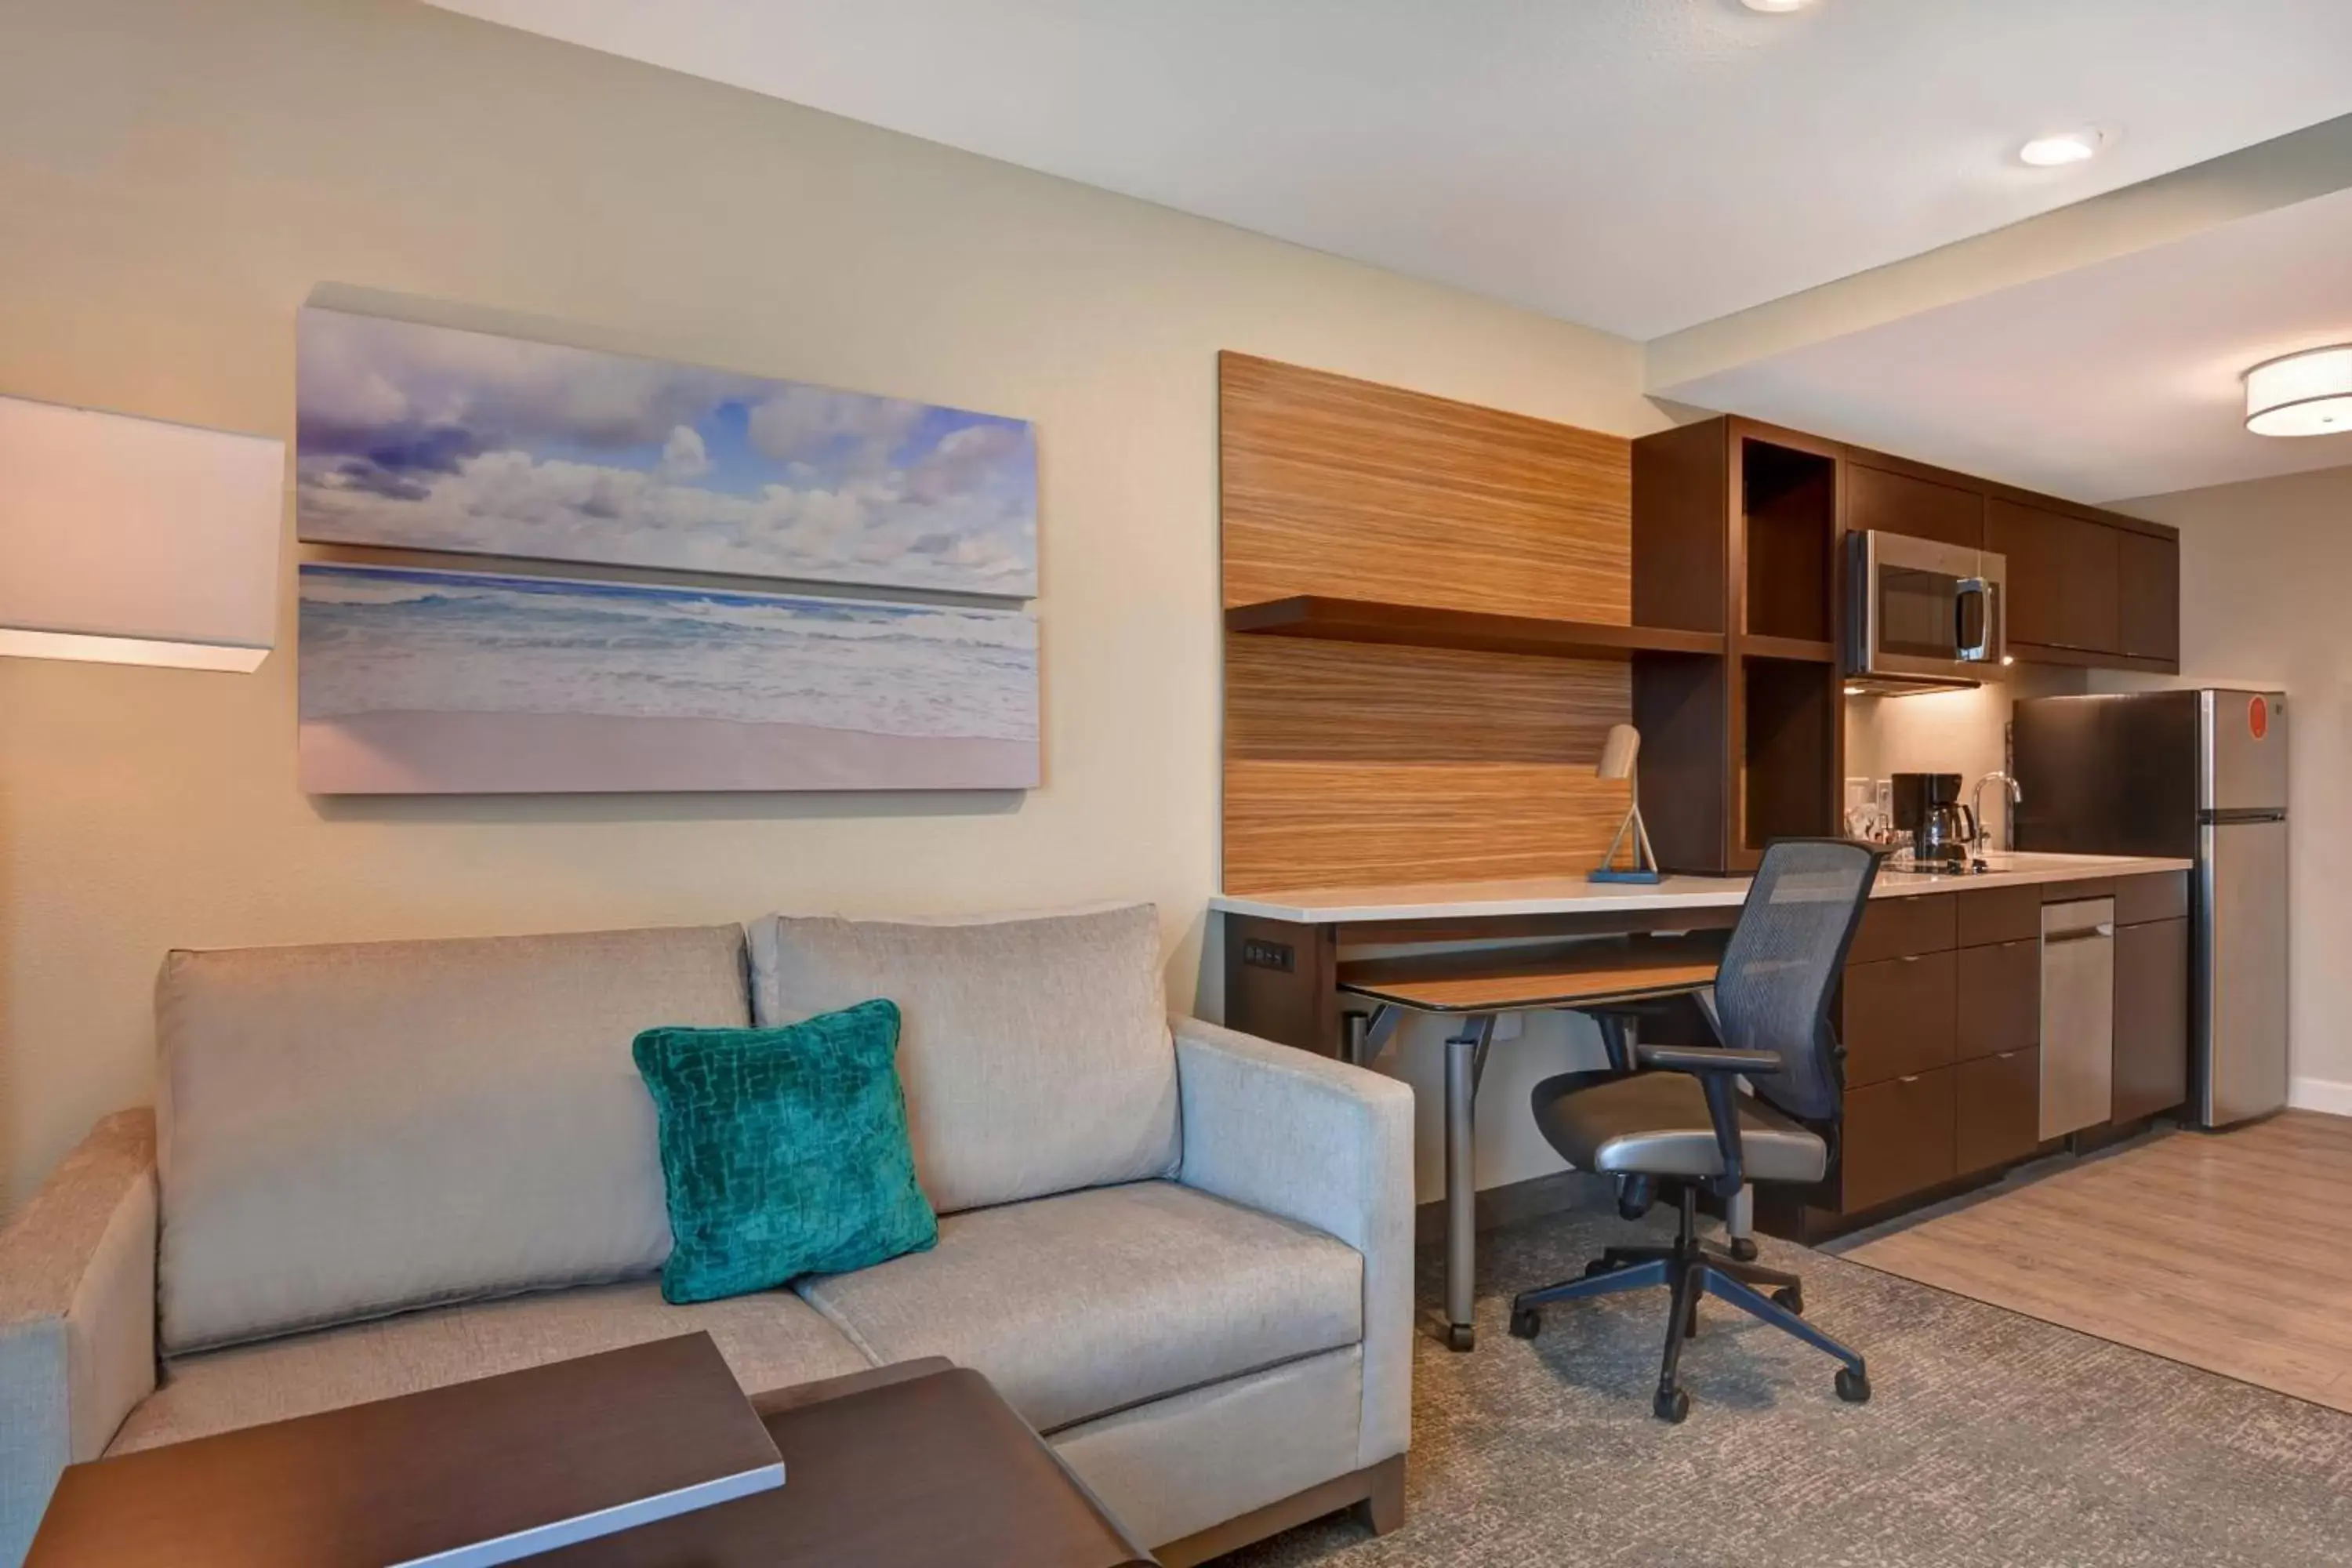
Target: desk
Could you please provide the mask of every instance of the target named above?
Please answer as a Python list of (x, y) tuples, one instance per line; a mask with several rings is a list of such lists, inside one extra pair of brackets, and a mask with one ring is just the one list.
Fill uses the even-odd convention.
[[(1468, 1111), (1491, 1027), (1476, 1024), (1477, 1013), (1597, 1006), (1695, 989), (1712, 976), (1712, 952), (1669, 945), (1676, 936), (1717, 943), (1737, 920), (1749, 884), (1746, 879), (1670, 876), (1655, 885), (1601, 884), (1572, 877), (1217, 895), (1209, 905), (1223, 920), (1223, 1020), (1229, 1026), (1315, 1052), (1365, 1062), (1406, 1011), (1449, 1015), (1463, 1021), (1448, 1048), (1448, 1315), (1456, 1342), (1466, 1342), (1474, 1211)], [(2146, 881), (2177, 887), (2187, 860), (2020, 853), (1993, 857), (1990, 874), (1954, 877), (1882, 870), (1873, 889), (1873, 910), (1848, 965), (1878, 959), (1891, 971), (1914, 953), (1945, 951), (1946, 973), (1970, 945), (2011, 935), (1954, 910), (2006, 909), (2022, 900), (2027, 931), (2036, 930), (2035, 902)], [(1874, 1117), (1840, 1125), (1884, 1152), (1940, 1137), (1954, 1179), (1964, 1177), (1955, 1095), (1962, 1068), (1954, 1051), (1940, 1127), (1906, 1124), (1885, 1089), (1863, 1089)], [(1936, 1182), (1879, 1180), (1885, 1173), (1853, 1172), (1829, 1207), (1842, 1224), (1864, 1222), (1893, 1203), (1935, 1196)], [(1620, 937), (1644, 931), (1664, 937), (1630, 965), (1624, 942), (1559, 946), (1567, 938)], [(1471, 953), (1384, 957), (1401, 947), (1489, 943)], [(1360, 997), (1376, 1010), (1359, 1036), (1342, 1011)], [(1923, 936), (1904, 910), (1935, 911), (1941, 931)], [(1806, 1210), (1775, 1232), (1816, 1239)], [(1949, 983), (1942, 999), (1947, 1035), (1956, 1026)], [(1879, 1010), (1891, 1027), (1908, 1027), (1902, 1013)], [(2022, 976), (2028, 991), (2038, 984), (2038, 961)]]
[[(1339, 967), (1338, 990), (1376, 1004), (1360, 1035), (1350, 1033), (1342, 1055), (1360, 1066), (1375, 1058), (1406, 1011), (1455, 1016), (1463, 1025), (1447, 1039), (1444, 1079), (1445, 1178), (1445, 1301), (1447, 1343), (1459, 1352), (1473, 1348), (1472, 1308), (1475, 1265), (1475, 1102), (1498, 1014), (1517, 1011), (1591, 1009), (1694, 993), (1713, 984), (1722, 948), (1718, 938), (1685, 936), (1601, 938), (1567, 943), (1363, 960)], [(1630, 1052), (1616, 1021), (1602, 1020), (1613, 1067), (1630, 1068)]]

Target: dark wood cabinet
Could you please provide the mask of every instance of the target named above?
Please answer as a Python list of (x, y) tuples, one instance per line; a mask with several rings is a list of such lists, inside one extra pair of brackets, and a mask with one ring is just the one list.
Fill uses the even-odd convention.
[(1848, 466), (1847, 528), (1852, 531), (1882, 531), (1933, 540), (1973, 549), (1982, 548), (1984, 538), (1985, 496), (1980, 489), (1969, 489), (1870, 465), (1856, 458)]
[(2121, 925), (2137, 925), (2160, 921), (2185, 919), (2189, 915), (2187, 871), (2134, 875), (2116, 880), (2113, 890), (2116, 902), (2116, 922)]
[(2112, 1121), (2126, 1122), (2181, 1105), (2188, 1093), (2189, 965), (2189, 922), (2183, 918), (2118, 926), (2116, 938)]
[(1890, 959), (1848, 967), (1844, 973), (1843, 1011), (1845, 1079), (1849, 1086), (1860, 1086), (1948, 1065), (1955, 1058), (1955, 955), (1949, 951)]
[(1838, 1194), (1840, 1209), (1852, 1215), (1952, 1179), (1956, 1173), (1954, 1069), (1947, 1068), (1847, 1089), (1844, 1105)]
[(1874, 899), (1869, 902), (1847, 956), (1848, 966), (1948, 949), (1956, 945), (1958, 895), (1932, 894), (1908, 897)]
[(1724, 415), (1638, 438), (1632, 450), (1631, 604), (1635, 626), (1724, 638), (1723, 651), (1645, 645), (1632, 652), (1633, 711), (1643, 736), (1642, 802), (1661, 859), (1669, 870), (1717, 874), (1751, 870), (1771, 837), (1839, 832), (1843, 771), (1845, 542), (1852, 531), (1883, 531), (1995, 552), (2006, 558), (2006, 627), (2011, 656), (2021, 662), (2178, 670), (2179, 546), (2175, 530), (1740, 417)]
[(1659, 858), (1669, 870), (1719, 874), (1752, 869), (1771, 837), (1835, 834), (1839, 829), (1843, 709), (1837, 658), (1843, 449), (1839, 444), (1731, 416), (1721, 416), (1636, 439), (1633, 454), (1632, 604), (1637, 623), (1723, 636), (1722, 653), (1640, 652), (1632, 659), (1633, 710), (1643, 736), (1642, 803)]
[(2023, 941), (2038, 941), (2040, 933), (2041, 888), (2035, 884), (1971, 890), (1957, 897), (1957, 943), (1965, 948)]
[(2179, 652), (2179, 542), (2133, 532), (2118, 532), (2119, 595), (2119, 639), (2117, 652), (2129, 657), (2158, 659), (2177, 664)]
[(2006, 632), (2019, 658), (2031, 658), (2036, 647), (2089, 654), (2120, 653), (2120, 530), (2101, 522), (1997, 496), (1987, 504), (1986, 547), (2005, 557), (2009, 599)]
[(1958, 1064), (1954, 1069), (1955, 1174), (1972, 1175), (2032, 1155), (2038, 1144), (2039, 1099), (2039, 1060), (2037, 1048), (2028, 1046)]
[(1957, 1018), (1953, 1055), (1957, 1060), (1971, 1060), (2038, 1045), (2040, 1015), (2040, 947), (2039, 937), (1959, 950), (1956, 968)]

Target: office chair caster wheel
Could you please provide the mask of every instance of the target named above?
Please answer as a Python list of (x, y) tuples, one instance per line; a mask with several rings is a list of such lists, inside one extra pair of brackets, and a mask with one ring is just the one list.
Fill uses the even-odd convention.
[(1758, 1245), (1751, 1237), (1733, 1237), (1729, 1245), (1729, 1255), (1736, 1262), (1755, 1262), (1759, 1255)]
[(1671, 1390), (1660, 1390), (1654, 1398), (1654, 1413), (1656, 1417), (1670, 1424), (1682, 1424), (1689, 1414), (1690, 1401), (1686, 1392), (1677, 1388)]
[(1866, 1373), (1850, 1368), (1841, 1368), (1835, 1375), (1834, 1384), (1836, 1393), (1843, 1401), (1853, 1404), (1864, 1404), (1870, 1400), (1872, 1390)]
[(1542, 1319), (1539, 1310), (1530, 1309), (1514, 1309), (1510, 1319), (1509, 1331), (1513, 1337), (1531, 1341), (1537, 1338), (1541, 1331)]
[(1459, 1352), (1471, 1352), (1475, 1347), (1475, 1330), (1470, 1324), (1451, 1323), (1446, 1326), (1445, 1341), (1450, 1350)]
[(1804, 1313), (1803, 1299), (1801, 1286), (1791, 1286), (1775, 1289), (1770, 1298), (1773, 1303), (1794, 1314), (1801, 1316)]

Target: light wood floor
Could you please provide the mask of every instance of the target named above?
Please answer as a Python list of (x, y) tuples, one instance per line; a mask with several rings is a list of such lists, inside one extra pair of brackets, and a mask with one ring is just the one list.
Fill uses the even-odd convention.
[(1849, 1260), (2352, 1413), (2352, 1119), (2291, 1110), (2254, 1125), (2216, 1134), (2179, 1131), (2021, 1184), (1950, 1212), (1838, 1251)]

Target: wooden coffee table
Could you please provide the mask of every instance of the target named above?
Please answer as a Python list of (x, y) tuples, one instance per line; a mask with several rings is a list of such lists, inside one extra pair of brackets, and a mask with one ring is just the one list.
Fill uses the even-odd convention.
[(537, 1562), (566, 1568), (1143, 1568), (1153, 1562), (980, 1373), (933, 1357), (758, 1395), (752, 1401), (787, 1468), (790, 1484), (779, 1491), (753, 1496), (547, 1554)]
[(199, 1568), (375, 1568), (387, 1563), (480, 1568), (746, 1495), (784, 1489), (787, 1478), (774, 1445), (708, 1334), (698, 1332), (71, 1466), (61, 1478), (27, 1557), (29, 1568), (110, 1568), (166, 1563)]

